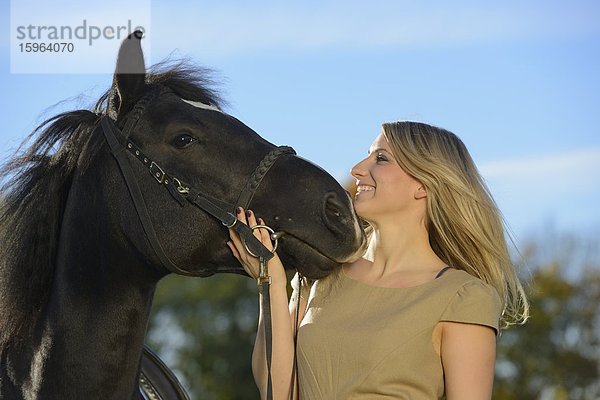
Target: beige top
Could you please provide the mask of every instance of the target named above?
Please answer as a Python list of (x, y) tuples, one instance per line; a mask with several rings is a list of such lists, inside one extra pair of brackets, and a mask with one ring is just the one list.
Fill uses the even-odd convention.
[[(441, 360), (432, 343), (433, 329), (439, 321), (449, 321), (485, 325), (497, 330), (501, 311), (501, 302), (494, 288), (463, 271), (451, 269), (437, 279), (414, 287), (404, 288), (385, 288), (371, 286), (352, 279), (340, 270), (325, 281), (316, 281), (310, 289), (306, 314), (301, 323), (298, 336), (298, 364), (300, 400), (401, 399), (444, 399), (444, 380)], [(325, 291), (326, 286), (334, 287), (328, 295)], [(293, 284), (297, 290), (297, 278)]]

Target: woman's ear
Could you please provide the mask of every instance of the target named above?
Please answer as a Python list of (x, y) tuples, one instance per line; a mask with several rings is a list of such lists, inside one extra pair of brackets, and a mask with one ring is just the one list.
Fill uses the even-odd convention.
[(420, 185), (417, 189), (414, 196), (416, 198), (414, 199), (419, 199), (426, 198), (427, 196), (427, 192), (424, 186), (422, 185)]

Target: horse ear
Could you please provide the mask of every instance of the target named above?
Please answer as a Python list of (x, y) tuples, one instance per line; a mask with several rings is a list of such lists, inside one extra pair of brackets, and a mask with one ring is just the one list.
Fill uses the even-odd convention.
[(144, 58), (141, 46), (142, 31), (137, 30), (129, 35), (122, 43), (119, 50), (115, 72), (113, 78), (113, 86), (109, 100), (109, 109), (117, 121), (130, 111), (144, 92), (145, 86), (145, 67)]

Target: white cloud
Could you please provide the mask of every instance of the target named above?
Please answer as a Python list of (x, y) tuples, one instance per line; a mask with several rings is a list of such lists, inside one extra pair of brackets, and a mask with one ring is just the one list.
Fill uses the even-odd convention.
[(480, 164), (479, 168), (496, 200), (511, 226), (518, 232), (522, 233), (535, 226), (550, 222), (568, 230), (581, 229), (587, 227), (597, 226), (600, 221), (600, 209), (597, 204), (600, 200), (600, 148), (591, 148), (570, 151), (562, 153), (495, 161)]
[(558, 154), (546, 155), (489, 162), (480, 165), (481, 173), (488, 179), (522, 179), (551, 180), (555, 181), (559, 177), (570, 176), (574, 178), (578, 177), (591, 177), (595, 178), (595, 182), (600, 186), (600, 148), (592, 148), (588, 149), (580, 149)]
[(587, 197), (595, 205), (600, 199), (600, 148), (589, 148), (569, 151), (562, 153), (496, 161), (480, 164), (479, 169), (486, 180), (493, 194), (501, 201), (509, 201), (517, 208), (526, 208), (526, 204), (530, 204), (531, 210), (537, 210), (553, 204), (558, 208), (568, 208), (568, 200), (577, 197)]

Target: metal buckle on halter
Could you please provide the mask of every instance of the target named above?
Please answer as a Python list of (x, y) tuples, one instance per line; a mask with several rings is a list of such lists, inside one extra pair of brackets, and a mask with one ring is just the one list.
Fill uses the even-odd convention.
[(177, 185), (177, 191), (181, 194), (188, 194), (189, 192), (189, 187), (183, 185), (181, 181), (177, 178), (176, 177), (172, 177), (172, 179)]
[(271, 285), (271, 276), (266, 276), (262, 277), (260, 276), (258, 277), (257, 278), (257, 286), (261, 286), (265, 283), (267, 283), (269, 285)]
[(231, 217), (230, 221), (222, 221), (222, 224), (228, 228), (231, 230), (238, 221), (237, 217), (232, 213), (231, 212), (227, 212), (227, 215)]
[(268, 266), (268, 261), (261, 257), (259, 257), (259, 274), (257, 278), (257, 285), (260, 286), (266, 283), (271, 286), (271, 276), (269, 275)]
[[(257, 229), (265, 229), (269, 232), (271, 240), (272, 240), (273, 244), (273, 249), (269, 252), (274, 253), (275, 253), (277, 249), (278, 245), (278, 239), (279, 239), (281, 235), (276, 234), (274, 230), (270, 227), (266, 225), (262, 225), (258, 224), (258, 225), (251, 226), (250, 229), (253, 231)], [(256, 258), (260, 258), (260, 256), (256, 254), (254, 254), (248, 246), (244, 238), (242, 238), (242, 242), (247, 252), (252, 256)]]
[[(257, 285), (260, 286), (266, 283), (269, 285), (271, 284), (271, 277), (268, 270), (268, 261), (259, 255), (252, 252), (244, 238), (242, 238), (242, 242), (247, 252), (252, 256), (259, 259), (259, 274), (257, 278)], [(277, 249), (278, 243), (278, 237), (273, 229), (266, 225), (259, 224), (249, 227), (253, 231), (257, 229), (266, 229), (269, 233), (269, 235), (274, 242), (272, 251), (270, 250), (273, 255)]]
[(157, 181), (162, 184), (164, 181), (165, 175), (166, 175), (159, 165), (152, 161), (150, 166), (149, 169), (152, 174)]

